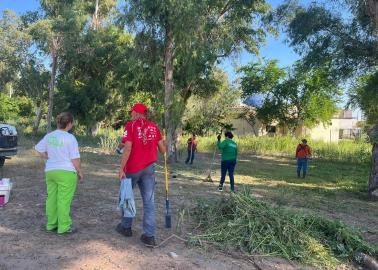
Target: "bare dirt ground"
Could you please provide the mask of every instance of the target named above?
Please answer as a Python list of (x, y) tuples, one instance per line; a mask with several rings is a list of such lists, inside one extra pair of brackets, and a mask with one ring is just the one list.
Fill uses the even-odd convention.
[[(79, 184), (72, 207), (72, 217), (80, 232), (71, 236), (62, 236), (45, 232), (42, 228), (45, 222), (44, 205), (46, 194), (43, 169), (43, 161), (37, 158), (29, 146), (20, 148), (19, 156), (5, 163), (3, 175), (12, 179), (14, 186), (10, 202), (0, 210), (0, 269), (31, 269), (155, 269), (258, 269), (312, 269), (277, 258), (255, 256), (249, 258), (227, 254), (211, 249), (202, 249), (190, 246), (178, 239), (172, 238), (156, 249), (145, 248), (140, 242), (142, 209), (139, 191), (136, 188), (137, 217), (133, 229), (134, 235), (128, 239), (120, 235), (113, 230), (119, 221), (120, 216), (116, 208), (119, 183), (116, 176), (119, 161), (119, 157), (97, 153), (91, 148), (83, 149), (82, 158), (85, 175), (85, 181)], [(177, 178), (170, 177), (170, 199), (173, 209), (173, 227), (170, 231), (164, 227), (164, 186), (163, 169), (158, 165), (157, 170), (156, 204), (157, 208), (157, 242), (160, 243), (174, 233), (187, 240), (192, 224), (188, 224), (186, 219), (182, 219), (183, 209), (190, 209), (193, 205), (193, 198), (198, 197), (224, 196), (216, 192), (216, 183), (202, 183), (203, 174), (197, 180), (178, 174)], [(209, 158), (198, 159), (205, 170), (209, 166)], [(173, 251), (179, 256), (175, 259), (167, 255)], [(340, 269), (350, 269), (351, 266), (340, 266)]]

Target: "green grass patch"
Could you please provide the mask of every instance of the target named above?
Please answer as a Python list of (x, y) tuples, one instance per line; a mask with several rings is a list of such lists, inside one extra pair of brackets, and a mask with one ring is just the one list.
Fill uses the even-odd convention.
[[(312, 149), (314, 158), (333, 160), (348, 162), (366, 163), (370, 161), (371, 157), (371, 145), (363, 140), (354, 141), (350, 140), (343, 140), (338, 143), (328, 143), (321, 141), (315, 141), (309, 140), (309, 144)], [(261, 155), (270, 155), (291, 156), (295, 156), (295, 151), (300, 140), (294, 137), (286, 136), (279, 136), (273, 137), (263, 136), (259, 137), (251, 136), (247, 136), (243, 137), (235, 137), (235, 141), (238, 143), (240, 152), (241, 154), (250, 153)], [(210, 137), (199, 137), (199, 151), (213, 152), (215, 148), (216, 136)], [(181, 148), (185, 147), (186, 139), (181, 139), (180, 144)]]
[(224, 250), (239, 250), (249, 254), (257, 254), (277, 256), (322, 268), (335, 268), (342, 261), (351, 260), (356, 252), (361, 252), (378, 257), (378, 249), (365, 242), (358, 231), (339, 222), (319, 215), (272, 205), (268, 203), (258, 200), (251, 195), (247, 188), (243, 191), (232, 195), (228, 198), (222, 198), (214, 200), (200, 200), (194, 212), (194, 217), (198, 222), (201, 233), (192, 237), (192, 243), (197, 244), (210, 243)]

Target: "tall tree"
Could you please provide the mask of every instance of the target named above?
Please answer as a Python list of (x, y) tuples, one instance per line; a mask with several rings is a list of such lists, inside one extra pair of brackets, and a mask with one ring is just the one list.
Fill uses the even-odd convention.
[(39, 0), (43, 11), (43, 17), (35, 22), (30, 28), (30, 32), (40, 50), (50, 57), (50, 63), (51, 69), (49, 86), (48, 97), (47, 128), (47, 132), (51, 131), (51, 127), (54, 104), (54, 94), (56, 82), (56, 77), (59, 65), (60, 56), (62, 52), (61, 48), (64, 37), (65, 34), (69, 35), (70, 30), (67, 26), (70, 22), (69, 18), (73, 11), (72, 8), (74, 0), (64, 1), (66, 0)]
[[(355, 78), (366, 73), (375, 72), (378, 65), (378, 39), (377, 0), (362, 1), (340, 0), (338, 2), (343, 4), (351, 14), (347, 20), (341, 13), (337, 13), (329, 7), (312, 4), (308, 8), (298, 7), (294, 8), (294, 17), (289, 21), (287, 31), (289, 37), (290, 43), (298, 52), (302, 54), (305, 62), (310, 66), (321, 65), (325, 62), (330, 63), (338, 76), (334, 76), (334, 80), (344, 84), (345, 78)], [(378, 198), (378, 142), (376, 134), (378, 134), (378, 118), (376, 118), (374, 127), (370, 130), (369, 135), (372, 145), (372, 167), (369, 182), (369, 194), (373, 197)], [(360, 96), (359, 101), (366, 100), (365, 97), (374, 93), (369, 90), (369, 83), (364, 87), (360, 88), (356, 94)], [(369, 102), (361, 102), (361, 107), (367, 115), (375, 106)], [(373, 107), (367, 106), (368, 104), (373, 105)], [(378, 95), (376, 91), (374, 95)]]
[(16, 85), (17, 89), (17, 92), (22, 94), (28, 97), (33, 101), (35, 109), (35, 119), (33, 125), (32, 134), (36, 135), (38, 131), (43, 112), (43, 104), (45, 104), (45, 100), (48, 92), (48, 85), (50, 74), (45, 68), (43, 64), (39, 63), (35, 59), (31, 59), (26, 63), (24, 64), (20, 70), (20, 77), (17, 81)]
[(21, 66), (23, 62), (27, 57), (28, 53), (28, 49), (30, 45), (30, 37), (26, 31), (22, 27), (22, 22), (20, 18), (13, 12), (9, 10), (5, 10), (2, 15), (0, 19), (0, 37), (1, 35), (0, 43), (0, 92), (4, 90), (6, 84), (15, 80)]
[(337, 85), (333, 79), (332, 73), (325, 67), (313, 69), (309, 69), (300, 62), (297, 62), (292, 69), (287, 72), (283, 69), (278, 67), (276, 61), (269, 61), (266, 65), (256, 64), (252, 64), (241, 69), (242, 74), (241, 85), (244, 96), (249, 96), (255, 94), (263, 94), (263, 102), (262, 106), (257, 108), (257, 117), (266, 124), (270, 124), (276, 120), (280, 125), (286, 126), (293, 132), (302, 130), (302, 126), (311, 127), (319, 123), (328, 123), (336, 111), (336, 104), (341, 93)]
[(125, 100), (134, 89), (132, 74), (136, 73), (132, 68), (137, 57), (133, 57), (131, 51), (134, 44), (132, 35), (125, 33), (121, 27), (114, 25), (112, 14), (115, 10), (116, 0), (103, 0), (90, 2), (81, 0), (76, 0), (72, 9), (76, 11), (71, 16), (69, 27), (71, 34), (65, 37), (61, 47), (62, 53), (60, 67), (61, 71), (58, 77), (58, 90), (57, 98), (59, 102), (57, 109), (64, 110), (69, 110), (75, 113), (80, 123), (86, 126), (88, 134), (94, 134), (99, 123), (106, 119), (111, 119), (113, 114), (123, 106)]
[(269, 5), (263, 0), (240, 1), (220, 0), (181, 1), (173, 0), (164, 1), (132, 0), (125, 7), (125, 18), (128, 26), (134, 26), (133, 30), (144, 44), (144, 49), (160, 48), (154, 51), (161, 53), (157, 58), (162, 59), (156, 62), (164, 65), (164, 121), (167, 134), (166, 142), (170, 159), (174, 158), (175, 152), (176, 129), (181, 120), (183, 109), (189, 97), (199, 91), (200, 80), (209, 77), (213, 68), (220, 58), (226, 57), (242, 48), (253, 53), (257, 53), (259, 45), (264, 39), (265, 33), (261, 19), (269, 11)]

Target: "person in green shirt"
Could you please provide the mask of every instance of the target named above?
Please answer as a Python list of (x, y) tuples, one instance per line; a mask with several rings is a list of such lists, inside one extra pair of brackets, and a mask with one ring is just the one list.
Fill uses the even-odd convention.
[(221, 159), (222, 159), (221, 164), (221, 177), (218, 189), (219, 191), (223, 191), (223, 187), (225, 180), (227, 172), (227, 170), (229, 175), (230, 181), (231, 191), (234, 191), (234, 171), (236, 164), (238, 149), (236, 142), (232, 140), (233, 136), (232, 132), (228, 131), (226, 132), (225, 133), (225, 140), (221, 142), (221, 135), (218, 135), (217, 138), (218, 139), (217, 144), (218, 149), (221, 150), (222, 154)]

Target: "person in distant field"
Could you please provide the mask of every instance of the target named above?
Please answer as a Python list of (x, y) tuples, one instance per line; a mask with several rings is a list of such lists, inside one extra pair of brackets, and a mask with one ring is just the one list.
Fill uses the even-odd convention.
[(308, 163), (308, 158), (312, 157), (311, 156), (311, 149), (307, 144), (307, 140), (303, 138), (302, 143), (301, 143), (297, 146), (296, 150), (297, 168), (297, 177), (300, 178), (300, 174), (302, 170), (303, 172), (303, 178), (305, 178), (307, 173)]
[(190, 164), (193, 164), (193, 162), (195, 155), (196, 150), (197, 152), (197, 147), (198, 143), (196, 139), (196, 135), (194, 134), (192, 134), (192, 137), (188, 139), (187, 144), (187, 150), (188, 154), (187, 158), (185, 162), (187, 165), (190, 161)]
[[(131, 178), (133, 188), (137, 183), (143, 200), (143, 233), (141, 236), (141, 240), (146, 246), (151, 247), (155, 246), (155, 234), (156, 226), (155, 215), (154, 192), (156, 183), (155, 178), (155, 163), (158, 157), (158, 149), (162, 155), (166, 152), (165, 144), (159, 128), (153, 123), (146, 119), (148, 109), (144, 104), (138, 103), (133, 106), (131, 113), (131, 121), (126, 123), (124, 135), (122, 139), (122, 144), (124, 144), (122, 156), (118, 174), (120, 181), (126, 178)], [(133, 218), (129, 217), (122, 217), (121, 222), (116, 226), (116, 231), (124, 236), (128, 237), (132, 236), (132, 226)]]
[(217, 135), (217, 145), (218, 149), (220, 149), (222, 153), (221, 160), (222, 158), (221, 165), (221, 177), (220, 182), (218, 188), (219, 191), (223, 191), (223, 187), (225, 180), (226, 175), (228, 170), (228, 172), (230, 180), (231, 191), (234, 191), (234, 169), (235, 169), (238, 152), (238, 147), (235, 141), (232, 140), (233, 136), (232, 132), (226, 130), (225, 135), (225, 139), (222, 143), (221, 140), (221, 135)]
[(46, 209), (47, 222), (46, 226), (46, 230), (50, 232), (55, 230), (59, 234), (71, 234), (77, 232), (77, 229), (72, 225), (72, 221), (70, 215), (71, 204), (76, 188), (78, 179), (83, 181), (83, 175), (81, 169), (80, 155), (76, 138), (67, 131), (71, 130), (74, 124), (73, 116), (69, 112), (65, 112), (58, 115), (56, 119), (58, 129), (48, 134), (35, 146), (35, 150), (46, 160), (45, 170), (47, 190)]

